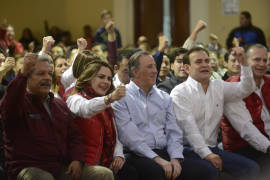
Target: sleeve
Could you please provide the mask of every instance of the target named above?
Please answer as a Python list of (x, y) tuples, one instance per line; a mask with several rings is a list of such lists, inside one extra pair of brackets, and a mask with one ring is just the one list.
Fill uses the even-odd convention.
[(61, 76), (61, 82), (65, 90), (74, 82), (76, 81), (75, 77), (73, 75), (73, 65), (75, 60), (77, 56), (77, 53), (74, 57), (73, 63), (72, 64)]
[(232, 46), (233, 37), (234, 39), (235, 30), (232, 30), (229, 34), (227, 39), (226, 42), (227, 49), (228, 49), (232, 48), (233, 44)]
[(109, 63), (113, 68), (115, 64), (116, 64), (117, 56), (117, 41), (115, 40), (113, 41), (109, 41), (107, 42), (108, 50), (108, 55)]
[(117, 47), (120, 48), (122, 47), (122, 44), (121, 35), (119, 31), (119, 30), (116, 31), (117, 37), (116, 36), (117, 42)]
[(103, 40), (101, 36), (101, 29), (98, 29), (95, 34), (94, 37), (94, 38), (93, 42), (96, 43), (103, 43)]
[(265, 36), (262, 30), (258, 28), (257, 29), (257, 34), (258, 36), (257, 43), (259, 43), (265, 46), (266, 46), (266, 41)]
[(203, 137), (200, 132), (199, 128), (198, 128), (196, 123), (195, 118), (193, 115), (192, 108), (192, 103), (188, 97), (184, 94), (184, 91), (179, 91), (179, 89), (174, 89), (171, 94), (171, 96), (173, 100), (173, 106), (174, 112), (176, 116), (177, 122), (180, 128), (184, 130), (185, 137), (186, 137), (189, 143), (197, 154), (203, 159), (208, 155), (212, 153), (208, 146), (207, 145)]
[(188, 38), (187, 38), (182, 47), (189, 50), (194, 47), (195, 43), (195, 42)]
[(121, 142), (119, 141), (118, 134), (116, 127), (114, 118), (113, 118), (116, 131), (116, 143), (114, 151), (114, 155), (112, 156), (117, 157), (117, 156), (120, 157), (125, 158), (123, 151), (123, 146)]
[(254, 125), (252, 119), (252, 118), (243, 101), (239, 101), (235, 102), (225, 103), (224, 108), (224, 114), (227, 118), (233, 127), (246, 142), (247, 142), (253, 147), (257, 150), (265, 153), (267, 152), (267, 148), (270, 146), (270, 142), (268, 138), (263, 135)]
[(138, 128), (133, 121), (128, 109), (127, 105), (125, 101), (126, 96), (119, 101), (113, 103), (113, 107), (115, 115), (115, 120), (118, 132), (119, 138), (123, 145), (128, 147), (129, 149), (130, 150), (139, 155), (145, 157), (152, 159), (158, 155), (154, 152), (152, 150), (147, 144), (144, 140), (144, 138), (141, 134)]
[(83, 143), (83, 139), (81, 133), (79, 129), (75, 124), (72, 118), (71, 112), (69, 111), (67, 107), (66, 108), (66, 113), (67, 111), (69, 115), (70, 114), (68, 118), (68, 132), (67, 136), (68, 144), (68, 150), (69, 160), (72, 161), (79, 161), (84, 162), (85, 160), (85, 154), (86, 150), (84, 145)]
[(106, 105), (104, 101), (105, 96), (101, 97), (97, 97), (89, 100), (77, 94), (75, 94), (69, 97), (68, 98), (66, 102), (71, 112), (77, 116), (85, 118), (90, 118), (95, 115), (101, 112), (106, 109), (110, 105)]
[(174, 112), (173, 114), (172, 100), (170, 97), (170, 101), (168, 106), (166, 109), (166, 126), (165, 130), (167, 138), (167, 148), (168, 154), (169, 154), (171, 159), (176, 158), (184, 158), (183, 155), (183, 133), (181, 128), (179, 128), (176, 122), (176, 118)]
[(256, 87), (252, 71), (250, 66), (246, 67), (245, 66), (241, 66), (241, 77), (240, 82), (229, 82), (221, 81), (224, 85), (224, 101), (226, 102), (235, 101), (239, 101), (248, 96), (253, 92), (255, 91)]
[(8, 118), (10, 119), (19, 119), (15, 117), (19, 116), (22, 112), (23, 110), (22, 105), (23, 105), (26, 92), (27, 81), (27, 77), (23, 76), (20, 71), (13, 81), (10, 82), (4, 95), (1, 101), (1, 112), (6, 114), (12, 118)]

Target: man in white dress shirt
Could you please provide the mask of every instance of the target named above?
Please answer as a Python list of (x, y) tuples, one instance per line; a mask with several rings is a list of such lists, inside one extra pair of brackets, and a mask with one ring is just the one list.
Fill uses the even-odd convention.
[(184, 149), (184, 155), (185, 159), (191, 159), (196, 160), (203, 164), (210, 169), (213, 174), (213, 179), (219, 179), (219, 171), (224, 171), (237, 179), (246, 179), (256, 177), (259, 172), (259, 167), (257, 163), (242, 156), (220, 150), (217, 146), (217, 138), (221, 119), (223, 111), (224, 102), (228, 102), (242, 99), (252, 93), (255, 89), (255, 83), (254, 83), (251, 70), (247, 63), (243, 49), (238, 47), (233, 50), (235, 55), (241, 64), (241, 82), (229, 83), (219, 80), (210, 80), (211, 73), (210, 62), (208, 51), (199, 47), (194, 47), (184, 57), (185, 70), (189, 73), (188, 79), (183, 83), (177, 86), (172, 90), (171, 94), (174, 104), (174, 112), (175, 112), (178, 124), (184, 131), (184, 138), (188, 141), (188, 145)]

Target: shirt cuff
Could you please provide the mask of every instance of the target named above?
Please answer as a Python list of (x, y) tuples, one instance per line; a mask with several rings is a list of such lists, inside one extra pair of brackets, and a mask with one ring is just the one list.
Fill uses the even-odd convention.
[(212, 153), (212, 151), (207, 147), (203, 148), (202, 147), (199, 151), (198, 149), (198, 155), (203, 159), (208, 155)]
[(183, 154), (179, 151), (175, 152), (177, 151), (174, 152), (170, 154), (170, 159), (179, 158), (180, 159), (184, 159), (184, 158)]

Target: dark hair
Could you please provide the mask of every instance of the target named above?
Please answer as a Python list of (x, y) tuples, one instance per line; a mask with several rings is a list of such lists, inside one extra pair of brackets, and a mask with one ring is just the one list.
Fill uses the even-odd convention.
[(242, 10), (241, 15), (245, 16), (245, 18), (251, 20), (251, 14), (247, 11), (243, 11)]
[(189, 64), (190, 66), (190, 62), (189, 55), (194, 52), (202, 51), (205, 52), (209, 57), (209, 52), (205, 49), (201, 47), (194, 47), (192, 48), (184, 55), (183, 60), (183, 64)]
[(169, 57), (170, 58), (170, 62), (171, 64), (174, 63), (176, 57), (182, 54), (184, 54), (188, 52), (189, 51), (185, 48), (181, 48), (183, 47), (179, 48), (178, 48), (173, 51)]
[(149, 52), (145, 51), (139, 51), (135, 53), (134, 53), (130, 58), (128, 65), (129, 71), (129, 75), (132, 79), (134, 76), (132, 72), (133, 69), (139, 69), (140, 63), (139, 65), (139, 60), (142, 55), (148, 55), (152, 56), (151, 55)]
[(224, 57), (224, 61), (227, 62), (228, 62), (230, 54), (231, 54), (232, 50), (233, 49), (229, 49), (225, 54)]
[(117, 56), (116, 65), (119, 67), (123, 59), (125, 58), (129, 59), (131, 57), (132, 53), (132, 51), (130, 50), (120, 50), (117, 52)]
[(112, 16), (112, 15), (111, 11), (104, 9), (106, 10), (102, 10), (101, 13), (101, 18), (105, 17), (104, 16), (108, 14)]

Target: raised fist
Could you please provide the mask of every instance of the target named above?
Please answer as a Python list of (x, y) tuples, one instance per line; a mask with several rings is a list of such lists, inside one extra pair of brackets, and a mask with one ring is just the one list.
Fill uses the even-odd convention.
[(114, 22), (113, 21), (109, 21), (105, 26), (106, 31), (109, 33), (114, 33)]
[(7, 57), (3, 65), (3, 69), (7, 72), (12, 69), (15, 65), (15, 59), (12, 57)]
[(25, 76), (26, 76), (31, 72), (37, 61), (38, 55), (34, 53), (27, 53), (24, 57), (24, 65), (22, 70), (22, 74)]
[(113, 102), (119, 100), (123, 97), (124, 97), (126, 93), (126, 89), (125, 86), (121, 85), (122, 86), (118, 86), (112, 93), (111, 98), (111, 102)]
[(78, 40), (77, 38), (77, 44), (79, 51), (81, 51), (85, 49), (86, 49), (87, 45), (87, 41), (83, 38), (79, 38)]
[(168, 45), (168, 38), (166, 36), (162, 35), (163, 36), (159, 36), (159, 45), (158, 50), (162, 52), (163, 50), (164, 52), (164, 50)]
[(55, 42), (55, 41), (52, 36), (47, 36), (43, 38), (43, 43), (42, 52), (46, 53), (47, 55), (48, 53), (51, 49)]

